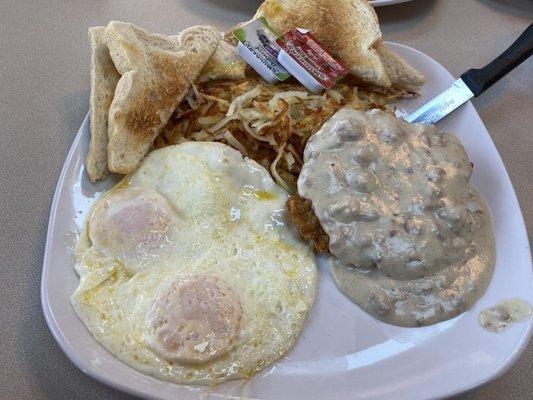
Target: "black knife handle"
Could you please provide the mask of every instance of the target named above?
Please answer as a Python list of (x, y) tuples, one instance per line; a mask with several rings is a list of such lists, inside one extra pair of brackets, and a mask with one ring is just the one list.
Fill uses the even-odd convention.
[(476, 98), (485, 91), (520, 64), (527, 59), (533, 54), (533, 24), (530, 25), (513, 44), (498, 57), (482, 69), (471, 69), (464, 73), (461, 78), (473, 93)]

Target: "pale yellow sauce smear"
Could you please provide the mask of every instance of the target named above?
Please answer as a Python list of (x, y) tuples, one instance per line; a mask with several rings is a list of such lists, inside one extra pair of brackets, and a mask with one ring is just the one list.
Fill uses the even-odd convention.
[(276, 193), (265, 191), (254, 191), (253, 194), (256, 199), (263, 201), (268, 201), (277, 199), (278, 197)]
[(524, 321), (532, 315), (532, 309), (529, 303), (521, 299), (513, 298), (515, 299), (506, 299), (494, 306), (481, 311), (478, 316), (478, 321), (481, 326), (491, 332), (497, 333), (506, 330), (516, 322)]

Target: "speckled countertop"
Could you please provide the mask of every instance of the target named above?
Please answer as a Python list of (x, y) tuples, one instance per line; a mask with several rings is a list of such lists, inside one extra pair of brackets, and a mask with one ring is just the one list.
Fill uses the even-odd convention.
[[(70, 363), (49, 333), (41, 311), (39, 288), (42, 260), (51, 201), (60, 170), (72, 141), (88, 109), (89, 93), (89, 54), (86, 31), (89, 26), (102, 25), (113, 19), (133, 22), (155, 32), (174, 33), (187, 26), (199, 23), (213, 24), (223, 29), (249, 17), (259, 4), (259, 0), (133, 0), (71, 1), (2, 0), (0, 11), (0, 336), (0, 399), (122, 399), (127, 397), (92, 380)], [(508, 46), (533, 19), (533, 2), (529, 0), (415, 0), (408, 3), (382, 8), (378, 12), (385, 39), (414, 47), (436, 59), (457, 76), (471, 67), (484, 65)], [(505, 163), (521, 204), (530, 239), (533, 233), (533, 155), (533, 135), (531, 124), (533, 117), (533, 60), (529, 60), (474, 103), (489, 131)], [(530, 400), (533, 389), (533, 342), (512, 369), (506, 375), (482, 388), (459, 398), (469, 400), (485, 399)]]

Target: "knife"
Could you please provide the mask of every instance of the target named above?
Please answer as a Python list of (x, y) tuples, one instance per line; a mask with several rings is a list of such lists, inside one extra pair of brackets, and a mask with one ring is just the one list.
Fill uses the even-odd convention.
[(471, 69), (461, 75), (450, 87), (404, 119), (409, 123), (419, 122), (426, 124), (432, 124), (438, 121), (472, 98), (477, 97), (483, 93), (507, 74), (527, 59), (533, 54), (533, 24), (530, 25), (515, 42), (497, 58), (483, 68), (479, 69)]

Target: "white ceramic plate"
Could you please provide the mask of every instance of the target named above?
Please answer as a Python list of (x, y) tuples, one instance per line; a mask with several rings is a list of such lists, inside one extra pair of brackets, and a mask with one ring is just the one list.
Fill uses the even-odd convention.
[(407, 2), (412, 0), (370, 0), (369, 3), (370, 4), (374, 7), (378, 7), (383, 6), (397, 4)]
[[(231, 382), (212, 389), (182, 386), (157, 380), (137, 372), (115, 358), (96, 342), (74, 312), (69, 300), (78, 280), (73, 268), (72, 244), (88, 209), (101, 192), (111, 187), (117, 181), (112, 178), (95, 185), (88, 180), (83, 165), (89, 138), (89, 121), (85, 119), (73, 143), (62, 171), (52, 205), (41, 285), (42, 305), (47, 322), (55, 338), (68, 357), (83, 371), (101, 382), (137, 396), (153, 399), (206, 399), (223, 397), (267, 400), (300, 399), (406, 399), (413, 400), (445, 397), (479, 386), (504, 373), (513, 363), (525, 347), (531, 334), (531, 320), (517, 324), (501, 334), (488, 333), (477, 324), (476, 317), (481, 310), (509, 297), (519, 297), (533, 304), (533, 281), (530, 251), (523, 220), (513, 188), (497, 150), (473, 106), (469, 103), (440, 123), (442, 128), (455, 133), (461, 138), (475, 167), (472, 181), (486, 198), (492, 211), (497, 247), (497, 260), (494, 276), (487, 291), (471, 310), (451, 320), (423, 328), (401, 328), (382, 323), (362, 311), (343, 296), (335, 287), (321, 261), (318, 297), (303, 332), (294, 349), (284, 358), (246, 383)], [(412, 65), (425, 73), (428, 79), (419, 99), (405, 101), (403, 105), (407, 110), (412, 110), (447, 87), (454, 80), (446, 69), (428, 56), (402, 45), (389, 45)]]

